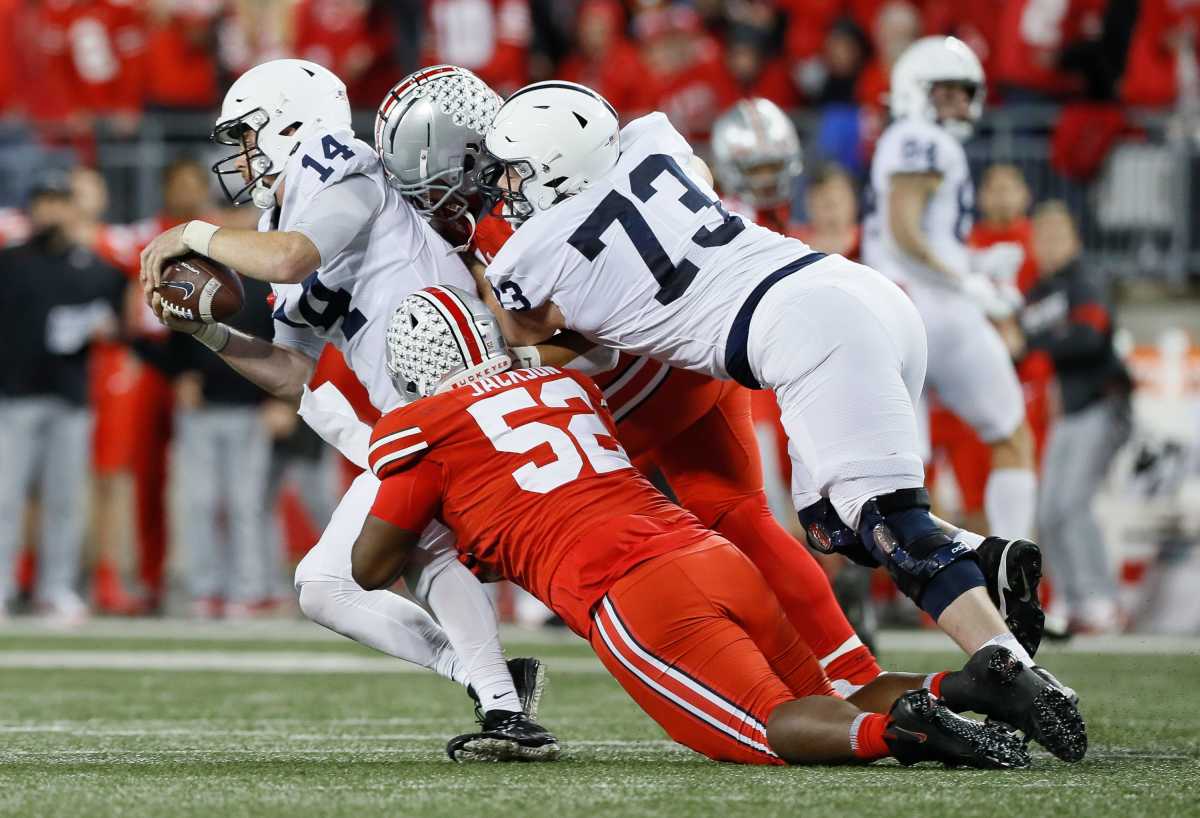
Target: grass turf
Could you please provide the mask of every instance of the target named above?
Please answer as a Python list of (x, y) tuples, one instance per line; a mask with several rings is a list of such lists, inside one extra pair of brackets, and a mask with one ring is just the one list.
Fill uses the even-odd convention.
[[(27, 669), (0, 666), (0, 816), (336, 816), (393, 815), (468, 816), (478, 814), (716, 816), (820, 815), (889, 816), (968, 814), (972, 816), (1053, 815), (1059, 816), (1200, 815), (1200, 721), (1191, 698), (1200, 687), (1200, 656), (1062, 655), (1048, 657), (1047, 664), (1080, 691), (1092, 746), (1084, 763), (1069, 766), (1038, 752), (1032, 770), (1000, 773), (880, 764), (859, 768), (751, 768), (714, 764), (671, 744), (603, 672), (552, 672), (541, 720), (557, 732), (569, 750), (566, 759), (554, 765), (453, 765), (442, 754), (447, 737), (472, 728), (469, 702), (461, 690), (428, 674)], [(150, 651), (310, 651), (368, 655), (345, 642), (124, 640), (112, 635), (50, 638), (0, 634), (0, 652), (43, 649), (102, 653)], [(956, 658), (950, 653), (887, 653), (885, 663), (897, 669), (921, 670), (947, 666)], [(508, 645), (510, 653), (571, 658), (577, 670), (589, 651), (581, 641), (570, 645)]]

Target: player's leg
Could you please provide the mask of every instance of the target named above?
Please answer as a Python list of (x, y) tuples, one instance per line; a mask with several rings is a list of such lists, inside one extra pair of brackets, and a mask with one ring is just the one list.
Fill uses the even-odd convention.
[(232, 613), (249, 613), (248, 607), (267, 601), (274, 593), (278, 581), (276, 551), (280, 547), (277, 538), (265, 534), (262, 525), (263, 516), (268, 512), (266, 498), (271, 464), (272, 442), (262, 422), (257, 406), (228, 408), (222, 421), (226, 432), (227, 456), (223, 458), (225, 505), (228, 511), (229, 540), (232, 546), (232, 573), (229, 597), (234, 606)]
[[(431, 607), (437, 622), (419, 605), (389, 591), (365, 591), (352, 580), (351, 549), (374, 499), (380, 481), (368, 472), (357, 477), (339, 505), (320, 540), (297, 567), (295, 580), (305, 616), (335, 631), (394, 656), (425, 666), (474, 689), (484, 712), (521, 713), (521, 700), (498, 640), (495, 610), (480, 583), (453, 556), (443, 526), (432, 526), (422, 539), (422, 550), (430, 564), (415, 567), (412, 586)], [(430, 568), (429, 577), (416, 576), (426, 567)]]
[(88, 444), (91, 426), (91, 416), (88, 410), (56, 400), (50, 402), (41, 486), (41, 518), (38, 568), (35, 601), (55, 615), (72, 621), (86, 616), (86, 607), (75, 591), (81, 564), (84, 534), (87, 517), (86, 494), (90, 448)]
[(220, 487), (227, 475), (220, 473), (219, 463), (223, 456), (211, 410), (199, 408), (180, 412), (176, 420), (178, 463), (187, 465), (180, 476), (185, 483), (188, 497), (187, 523), (182, 532), (187, 555), (187, 583), (195, 614), (202, 617), (218, 615), (217, 601), (225, 592), (224, 576), (226, 572), (222, 543), (225, 539), (218, 529)]
[(15, 572), (17, 552), (22, 545), (26, 504), (31, 484), (42, 459), (45, 442), (43, 401), (35, 398), (0, 399), (0, 463), (4, 464), (0, 472), (0, 518), (7, 522), (0, 528), (0, 619), (6, 616), (8, 606), (16, 593)]
[(444, 631), (421, 606), (391, 591), (365, 591), (350, 579), (349, 563), (351, 547), (374, 500), (379, 481), (368, 472), (357, 477), (339, 503), (319, 541), (296, 567), (295, 584), (301, 609), (308, 618), (327, 628), (389, 655), (427, 668), (464, 685), (468, 683), (465, 667), (458, 659)]
[(749, 391), (728, 381), (717, 402), (707, 414), (657, 450), (656, 461), (683, 505), (697, 515), (704, 525), (721, 533), (753, 561), (781, 603), (790, 622), (811, 649), (842, 694), (868, 682), (881, 672), (875, 658), (859, 639), (840, 608), (824, 570), (802, 544), (781, 527), (769, 509), (763, 489), (762, 470), (751, 412)]
[(982, 441), (991, 448), (991, 467), (985, 487), (984, 506), (990, 534), (1008, 539), (1032, 539), (1036, 506), (1036, 476), (1034, 470), (1033, 438), (1025, 418), (1024, 395), (1008, 351), (999, 333), (977, 306), (964, 296), (917, 286), (912, 293), (914, 302), (927, 322), (930, 351), (928, 381), (944, 405), (976, 431)]
[[(744, 555), (715, 537), (710, 543), (687, 547), (640, 566), (614, 585), (595, 612), (590, 640), (602, 662), (635, 700), (673, 739), (713, 759), (753, 764), (832, 763), (873, 759), (896, 753), (909, 762), (892, 718), (864, 712), (836, 696), (811, 652), (788, 623), (761, 576)], [(925, 718), (919, 724), (926, 737), (922, 751), (952, 742), (960, 753), (955, 761), (986, 764), (984, 742), (1005, 743), (1001, 753), (1016, 767), (1028, 763), (1016, 741), (1004, 742), (998, 731), (951, 717), (925, 693), (918, 693), (925, 707), (938, 713), (941, 724)], [(944, 724), (974, 733), (972, 738), (948, 738)]]

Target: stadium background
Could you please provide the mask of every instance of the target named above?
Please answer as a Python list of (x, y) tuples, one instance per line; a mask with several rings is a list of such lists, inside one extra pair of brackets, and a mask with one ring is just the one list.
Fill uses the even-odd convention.
[[(742, 96), (766, 96), (794, 115), (809, 168), (836, 161), (861, 183), (887, 113), (883, 101), (890, 64), (909, 42), (926, 33), (956, 33), (978, 51), (987, 71), (990, 99), (979, 133), (967, 146), (977, 180), (991, 164), (1012, 163), (1026, 178), (1034, 202), (1060, 198), (1071, 210), (1083, 235), (1087, 264), (1119, 298), (1117, 344), (1137, 376), (1135, 435), (1118, 458), (1099, 506), (1124, 584), (1120, 628), (1200, 633), (1200, 606), (1183, 590), (1197, 574), (1194, 503), (1200, 353), (1191, 341), (1200, 327), (1193, 297), (1200, 266), (1200, 230), (1194, 208), (1200, 116), (1200, 70), (1196, 57), (1200, 3), (1117, 0), (795, 0), (675, 3), (553, 0), (0, 0), (0, 226), (0, 243), (20, 243), (29, 231), (23, 208), (27, 193), (57, 171), (69, 172), (80, 213), (76, 237), (127, 275), (134, 275), (139, 247), (172, 221), (201, 213), (233, 224), (255, 215), (224, 210), (211, 183), (187, 202), (194, 214), (164, 212), (164, 172), (192, 159), (207, 167), (217, 158), (208, 137), (223, 90), (238, 73), (259, 61), (292, 54), (324, 63), (347, 80), (359, 135), (370, 134), (374, 106), (396, 79), (418, 66), (446, 61), (471, 68), (503, 94), (537, 78), (560, 77), (592, 84), (612, 101), (625, 119), (659, 108), (698, 146), (705, 146), (714, 117)], [(93, 482), (91, 517), (78, 590), (100, 612), (247, 616), (290, 615), (289, 567), (315, 535), (336, 499), (345, 469), (295, 426), (286, 407), (262, 402), (262, 434), (275, 440), (259, 535), (269, 579), (261, 592), (235, 606), (189, 593), (184, 514), (154, 488), (179, 482), (182, 458), (172, 458), (171, 422), (203, 399), (195, 378), (157, 373), (146, 348), (163, 342), (132, 299), (122, 318), (126, 343), (95, 343), (92, 394), (97, 412), (123, 419), (127, 443)], [(31, 508), (18, 573), (26, 591), (36, 570), (37, 519)], [(938, 496), (950, 515), (962, 507), (950, 470), (941, 463)], [(796, 183), (792, 221), (804, 224), (804, 177)]]

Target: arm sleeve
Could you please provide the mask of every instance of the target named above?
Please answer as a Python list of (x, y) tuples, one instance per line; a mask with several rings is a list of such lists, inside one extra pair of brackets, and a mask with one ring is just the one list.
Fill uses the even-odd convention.
[(392, 475), (382, 481), (370, 513), (374, 516), (399, 528), (412, 532), (421, 532), (440, 513), (442, 476), (441, 466), (431, 460), (424, 460), (414, 467)]
[(1076, 280), (1068, 288), (1069, 308), (1067, 323), (1063, 329), (1043, 333), (1030, 339), (1030, 346), (1041, 349), (1048, 353), (1056, 364), (1071, 364), (1090, 359), (1103, 353), (1110, 342), (1111, 315), (1102, 297), (1101, 290), (1092, 281)]
[(323, 267), (347, 247), (350, 243), (371, 221), (383, 205), (383, 193), (372, 178), (362, 174), (354, 174), (317, 191), (312, 197), (299, 218), (289, 229), (304, 235), (317, 247)]

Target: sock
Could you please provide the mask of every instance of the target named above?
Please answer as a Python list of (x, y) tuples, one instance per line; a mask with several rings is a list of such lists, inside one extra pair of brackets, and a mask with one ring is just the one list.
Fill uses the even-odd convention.
[(1010, 632), (1006, 631), (988, 640), (982, 647), (986, 647), (991, 645), (995, 645), (1006, 648), (1021, 662), (1027, 667), (1033, 667), (1035, 662), (1025, 649)]
[(953, 541), (966, 545), (973, 550), (977, 550), (983, 542), (986, 537), (956, 526), (938, 517), (931, 515), (938, 526), (942, 528)]
[(500, 646), (495, 608), (482, 585), (456, 558), (441, 563), (436, 574), (424, 576), (418, 584), (424, 586), (424, 598), (466, 670), (467, 679), (475, 691), (485, 712), (492, 710), (522, 711), (522, 707)]
[(991, 535), (1009, 539), (1029, 539), (1033, 537), (1036, 502), (1036, 478), (1034, 472), (1028, 469), (1004, 468), (993, 470), (990, 474), (985, 489), (985, 510)]
[(890, 753), (884, 737), (889, 718), (884, 714), (868, 713), (861, 713), (856, 716), (851, 725), (849, 738), (851, 750), (856, 758), (869, 761), (887, 757)]
[(947, 675), (946, 671), (929, 674), (925, 679), (922, 686), (929, 691), (936, 698), (941, 698), (941, 688), (942, 682)]

